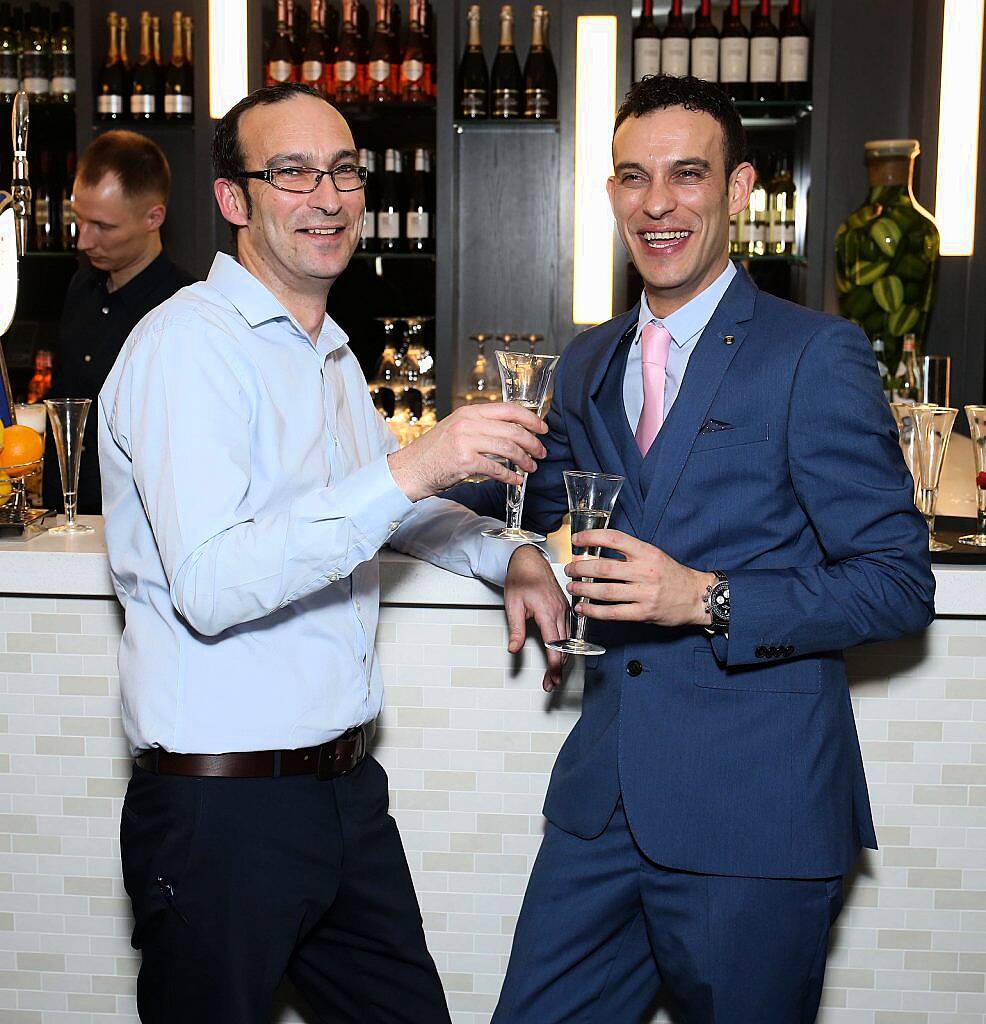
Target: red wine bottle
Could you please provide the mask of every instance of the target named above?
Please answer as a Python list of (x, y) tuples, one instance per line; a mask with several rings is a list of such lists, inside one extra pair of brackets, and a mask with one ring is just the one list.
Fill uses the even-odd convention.
[(740, 10), (740, 0), (730, 0), (729, 9), (725, 12), (720, 40), (720, 81), (734, 102), (748, 100), (750, 96), (749, 73), (749, 60), (750, 44), (749, 33), (742, 21)]
[(696, 12), (690, 41), (691, 45), (690, 58), (692, 76), (711, 82), (719, 81), (719, 33), (712, 21), (711, 12), (711, 0), (701, 0), (700, 8)]
[(633, 33), (633, 81), (636, 83), (646, 76), (659, 74), (661, 69), (661, 33), (654, 19), (653, 12), (653, 0), (643, 0), (642, 13)]
[(782, 95), (785, 100), (806, 100), (810, 98), (811, 92), (809, 84), (810, 50), (810, 37), (808, 29), (801, 17), (801, 0), (789, 0), (788, 15), (781, 33), (780, 52), (780, 74)]
[(759, 11), (754, 13), (752, 24), (750, 59), (750, 74), (752, 98), (761, 102), (770, 102), (780, 98), (780, 91), (778, 81), (778, 70), (780, 43), (778, 30), (771, 20), (770, 11), (770, 0), (760, 0)]
[(674, 76), (684, 76), (689, 74), (690, 44), (690, 35), (682, 13), (682, 0), (672, 0), (672, 5), (664, 32), (661, 47), (661, 68), (663, 73)]

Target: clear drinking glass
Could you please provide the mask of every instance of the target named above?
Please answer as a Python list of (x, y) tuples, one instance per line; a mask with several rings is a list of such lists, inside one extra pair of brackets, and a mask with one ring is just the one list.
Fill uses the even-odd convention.
[(92, 532), (92, 526), (80, 524), (76, 521), (78, 490), (78, 482), (83, 435), (91, 399), (57, 399), (44, 401), (51, 425), (57, 453), (62, 484), (66, 521), (63, 525), (51, 528), (49, 532), (55, 534), (80, 534)]
[(975, 533), (959, 537), (959, 543), (980, 547), (986, 547), (986, 406), (966, 405), (964, 408), (970, 427), (976, 470), (977, 526)]
[[(502, 396), (504, 402), (521, 405), (540, 416), (547, 395), (552, 374), (558, 357), (554, 355), (533, 355), (529, 353), (497, 351), (496, 355), (501, 378)], [(522, 481), (521, 485), (507, 485), (506, 527), (483, 531), (484, 536), (511, 540), (540, 542), (546, 539), (543, 535), (521, 528), (523, 504), (528, 474), (521, 472)], [(508, 467), (516, 472), (516, 467), (508, 462)]]
[(891, 409), (898, 428), (899, 436), (899, 442), (907, 467), (913, 477), (913, 499), (917, 505), (919, 485), (919, 474), (917, 454), (917, 441), (916, 428), (914, 416), (915, 404), (906, 402), (891, 402)]
[[(608, 525), (616, 500), (625, 478), (618, 475), (576, 471), (564, 471), (564, 477), (568, 500), (572, 535), (591, 529), (605, 529)], [(597, 655), (605, 653), (605, 647), (584, 640), (586, 618), (578, 612), (579, 601), (574, 599), (572, 613), (574, 620), (574, 635), (564, 640), (547, 642), (546, 647), (563, 653), (579, 655)], [(600, 547), (583, 548), (573, 545), (573, 557), (577, 560), (599, 558)], [(591, 582), (585, 578), (581, 582)]]
[(915, 405), (914, 410), (917, 461), (919, 472), (919, 482), (917, 504), (929, 527), (929, 551), (943, 551), (952, 549), (950, 545), (937, 540), (934, 535), (935, 510), (942, 468), (958, 409), (926, 405)]

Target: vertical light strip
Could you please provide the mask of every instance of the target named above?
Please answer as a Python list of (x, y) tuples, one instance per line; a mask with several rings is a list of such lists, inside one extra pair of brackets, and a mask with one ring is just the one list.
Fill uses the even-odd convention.
[(945, 0), (943, 29), (935, 218), (941, 235), (941, 254), (948, 256), (969, 256), (973, 254), (976, 206), (984, 5), (983, 0)]
[(573, 281), (573, 322), (577, 324), (597, 324), (612, 318), (614, 222), (606, 191), (606, 180), (612, 173), (611, 141), (616, 110), (617, 20), (615, 16), (579, 16), (577, 23), (575, 144), (574, 270)]
[(209, 96), (210, 116), (215, 119), (220, 118), (248, 92), (247, 9), (247, 0), (209, 0)]

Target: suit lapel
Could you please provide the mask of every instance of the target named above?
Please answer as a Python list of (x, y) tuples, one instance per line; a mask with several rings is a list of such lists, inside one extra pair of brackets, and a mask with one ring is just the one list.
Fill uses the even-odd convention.
[[(680, 389), (670, 413), (646, 458), (642, 473), (651, 476), (643, 513), (643, 525), (637, 536), (652, 543), (694, 442), (702, 426), (728, 367), (741, 347), (753, 315), (757, 289), (744, 270), (740, 268), (691, 354)], [(728, 337), (734, 338), (729, 345), (723, 340)]]

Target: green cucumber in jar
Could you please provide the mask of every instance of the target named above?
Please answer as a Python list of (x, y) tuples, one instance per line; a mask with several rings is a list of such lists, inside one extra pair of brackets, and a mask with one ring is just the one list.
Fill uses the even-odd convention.
[(873, 295), (880, 307), (890, 314), (902, 305), (904, 298), (904, 287), (899, 277), (895, 275), (889, 275), (876, 280), (873, 284)]
[(869, 236), (883, 254), (893, 257), (903, 236), (901, 228), (894, 220), (888, 217), (880, 217), (869, 227)]
[(919, 321), (920, 313), (918, 309), (910, 305), (902, 305), (888, 315), (887, 321), (889, 330), (893, 335), (902, 336), (912, 331)]

